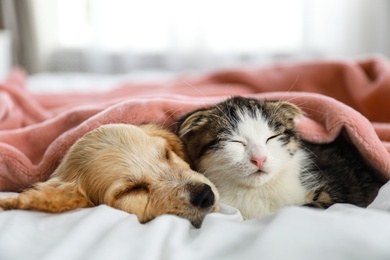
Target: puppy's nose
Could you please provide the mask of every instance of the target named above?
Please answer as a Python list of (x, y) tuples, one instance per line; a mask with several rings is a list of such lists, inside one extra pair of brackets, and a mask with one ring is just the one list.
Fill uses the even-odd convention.
[(214, 204), (215, 200), (215, 196), (210, 186), (206, 184), (204, 184), (202, 188), (196, 191), (194, 191), (191, 195), (191, 202), (194, 206), (202, 208), (206, 208), (211, 206)]

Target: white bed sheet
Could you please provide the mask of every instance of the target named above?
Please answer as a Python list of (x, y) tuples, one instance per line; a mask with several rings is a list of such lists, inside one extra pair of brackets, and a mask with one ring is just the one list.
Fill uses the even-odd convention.
[[(180, 260), (201, 259), (222, 260), (237, 259), (241, 260), (256, 259), (365, 259), (390, 259), (390, 181), (382, 188), (375, 201), (367, 209), (344, 204), (337, 204), (324, 211), (301, 207), (288, 207), (263, 218), (244, 221), (236, 209), (223, 205), (220, 212), (208, 215), (200, 229), (193, 228), (187, 220), (174, 216), (164, 215), (146, 224), (140, 224), (135, 216), (103, 205), (93, 208), (76, 210), (60, 214), (51, 214), (18, 210), (0, 212), (0, 260), (33, 259), (45, 260), (76, 259), (105, 259), (148, 259), (175, 259)], [(6, 196), (10, 193), (0, 193), (1, 196)]]
[[(0, 260), (16, 260), (20, 259), (37, 260), (71, 260), (75, 259), (112, 260), (130, 259), (145, 260), (161, 259), (184, 260), (215, 260), (286, 259), (312, 260), (331, 259), (362, 259), (366, 260), (381, 259), (390, 259), (390, 181), (382, 188), (375, 201), (367, 208), (359, 208), (351, 205), (337, 204), (324, 211), (300, 207), (288, 207), (268, 216), (258, 219), (243, 221), (239, 212), (235, 209), (221, 204), (221, 212), (208, 215), (200, 229), (194, 229), (187, 220), (174, 216), (162, 216), (146, 224), (140, 224), (135, 216), (103, 205), (93, 208), (76, 210), (60, 214), (51, 214), (18, 210), (0, 212)], [(100, 90), (106, 90), (128, 79), (128, 75), (121, 77), (101, 77), (69, 74), (65, 75), (44, 75), (29, 76), (28, 87), (33, 93), (45, 93), (75, 91), (89, 91), (91, 85), (96, 92), (96, 81)], [(154, 78), (156, 74), (139, 77), (140, 80)], [(0, 197), (12, 194), (0, 192)]]

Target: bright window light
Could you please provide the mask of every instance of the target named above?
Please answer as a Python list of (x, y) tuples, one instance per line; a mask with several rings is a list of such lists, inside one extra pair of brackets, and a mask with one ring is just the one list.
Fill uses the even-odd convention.
[(146, 53), (174, 51), (179, 52), (190, 52), (205, 50), (215, 53), (239, 52), (237, 53), (280, 51), (289, 51), (298, 49), (302, 47), (303, 29), (303, 0), (195, 0), (62, 0), (58, 0), (59, 38), (61, 47), (94, 47), (114, 51), (126, 51)]

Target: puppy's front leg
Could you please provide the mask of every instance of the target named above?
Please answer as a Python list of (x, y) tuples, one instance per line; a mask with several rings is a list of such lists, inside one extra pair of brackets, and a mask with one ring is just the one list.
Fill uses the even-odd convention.
[(0, 200), (0, 209), (6, 210), (15, 209), (21, 209), (41, 211), (53, 213), (57, 213), (79, 208), (85, 208), (94, 206), (92, 202), (73, 184), (69, 183), (64, 183), (53, 181), (49, 181), (47, 182), (39, 183), (32, 188), (28, 189), (17, 195), (5, 198)]

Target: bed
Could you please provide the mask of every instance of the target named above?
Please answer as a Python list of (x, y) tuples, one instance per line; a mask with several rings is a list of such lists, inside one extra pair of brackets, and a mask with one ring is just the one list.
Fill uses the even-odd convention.
[(0, 259), (225, 259), (390, 259), (390, 181), (390, 113), (390, 62), (386, 57), (376, 56), (358, 60), (345, 60), (294, 62), (234, 68), (188, 75), (158, 75), (158, 78), (147, 75), (137, 78), (127, 76), (110, 78), (77, 76), (26, 76), (22, 70), (16, 68), (0, 86), (0, 197), (5, 197), (38, 181), (46, 180), (71, 144), (85, 133), (103, 124), (119, 122), (137, 124), (148, 122), (174, 127), (174, 122), (183, 114), (193, 109), (209, 105), (233, 95), (253, 96), (257, 98), (289, 100), (302, 108), (307, 115), (297, 123), (302, 136), (306, 140), (319, 143), (329, 142), (341, 134), (347, 136), (368, 162), (374, 166), (386, 182), (373, 202), (366, 209), (346, 204), (337, 204), (325, 210), (321, 210), (302, 207), (287, 207), (260, 219), (244, 220), (238, 210), (221, 203), (219, 212), (207, 215), (200, 229), (196, 229), (185, 219), (169, 215), (161, 216), (146, 224), (140, 224), (135, 216), (104, 205), (57, 214), (17, 210), (0, 212)]

